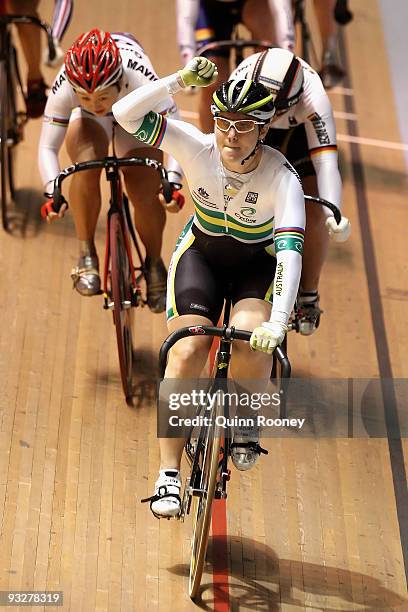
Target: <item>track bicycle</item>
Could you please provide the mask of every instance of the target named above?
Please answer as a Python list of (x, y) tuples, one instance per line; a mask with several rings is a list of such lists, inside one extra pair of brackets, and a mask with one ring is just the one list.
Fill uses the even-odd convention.
[[(218, 400), (210, 406), (204, 404), (198, 408), (196, 416), (205, 415), (209, 419), (200, 427), (191, 429), (185, 444), (185, 453), (190, 469), (190, 473), (186, 481), (178, 519), (184, 521), (185, 515), (193, 513), (193, 534), (192, 538), (189, 583), (189, 595), (194, 601), (198, 598), (202, 574), (204, 566), (211, 520), (212, 503), (214, 499), (225, 499), (227, 495), (227, 484), (230, 478), (228, 462), (231, 451), (231, 435), (217, 424), (219, 416), (229, 419), (229, 401), (227, 396), (218, 395)], [(206, 335), (220, 338), (220, 344), (208, 393), (215, 394), (219, 391), (227, 391), (228, 370), (231, 353), (231, 345), (234, 340), (250, 341), (251, 332), (228, 327), (231, 308), (231, 299), (227, 296), (225, 301), (223, 327), (200, 325), (182, 328), (170, 334), (161, 347), (159, 358), (160, 379), (163, 380), (167, 362), (168, 352), (177, 341), (188, 336)], [(282, 347), (276, 347), (274, 354), (281, 367), (281, 380), (271, 382), (278, 382), (281, 401), (286, 392), (286, 384), (289, 380), (291, 369), (286, 353)]]
[[(165, 200), (170, 203), (172, 195), (172, 189), (167, 179), (167, 172), (160, 162), (149, 158), (109, 156), (103, 159), (75, 163), (61, 171), (54, 181), (53, 200), (53, 209), (57, 212), (63, 203), (61, 185), (66, 178), (78, 172), (93, 169), (104, 169), (106, 178), (110, 186), (110, 205), (107, 214), (107, 228), (103, 280), (104, 308), (112, 311), (116, 333), (122, 388), (127, 401), (131, 401), (133, 392), (132, 379), (134, 359), (134, 341), (132, 327), (134, 309), (147, 303), (141, 283), (145, 278), (144, 260), (130, 212), (128, 199), (122, 188), (120, 173), (120, 167), (141, 166), (153, 169), (159, 173)], [(135, 258), (132, 253), (132, 244), (135, 254)], [(44, 210), (42, 216), (47, 216)]]
[(18, 88), (23, 98), (24, 91), (18, 65), (17, 53), (12, 41), (11, 25), (19, 23), (36, 25), (46, 33), (50, 59), (54, 58), (56, 54), (50, 27), (46, 23), (35, 17), (23, 15), (0, 15), (0, 122), (1, 204), (2, 223), (4, 230), (9, 231), (11, 218), (10, 213), (11, 203), (15, 197), (15, 190), (13, 160), (13, 156), (16, 145), (23, 139), (23, 127), (27, 121), (26, 113), (18, 110), (16, 93)]
[(201, 55), (215, 51), (226, 49), (230, 51), (230, 59), (232, 63), (232, 69), (238, 66), (244, 59), (244, 51), (249, 49), (253, 53), (268, 49), (274, 46), (272, 42), (265, 40), (249, 39), (247, 40), (239, 37), (238, 26), (235, 26), (233, 30), (231, 40), (224, 40), (212, 42), (199, 47), (198, 52)]

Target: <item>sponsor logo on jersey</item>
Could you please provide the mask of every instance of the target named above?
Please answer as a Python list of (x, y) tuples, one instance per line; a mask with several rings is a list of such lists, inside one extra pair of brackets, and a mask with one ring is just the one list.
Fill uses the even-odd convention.
[(326, 145), (330, 144), (330, 139), (328, 133), (326, 129), (326, 124), (318, 113), (314, 113), (310, 118), (310, 122), (311, 121), (315, 130), (316, 135), (319, 141), (320, 145)]
[(207, 198), (209, 197), (209, 195), (204, 188), (200, 187), (198, 188), (198, 192), (202, 197)]
[[(241, 221), (245, 221), (245, 223), (256, 223), (256, 219), (249, 219), (249, 217), (243, 217), (238, 213), (234, 213), (234, 216)], [(249, 210), (254, 210), (253, 208)]]
[[(240, 211), (241, 214), (248, 217), (251, 216), (252, 216), (256, 213), (256, 209), (251, 207), (242, 207)], [(246, 201), (248, 201), (247, 198)]]
[(275, 292), (277, 296), (281, 296), (282, 295), (283, 285), (282, 278), (283, 280), (283, 272), (284, 268), (283, 266), (283, 262), (279, 262), (277, 266), (277, 268), (275, 278)]
[(52, 87), (52, 93), (55, 94), (63, 83), (67, 80), (65, 70), (61, 73), (61, 74), (55, 81)]
[(256, 204), (258, 197), (259, 194), (256, 192), (248, 192), (245, 199), (245, 202), (253, 204)]
[(152, 81), (154, 81), (158, 80), (158, 78), (153, 71), (148, 69), (147, 67), (142, 64), (138, 64), (140, 63), (136, 60), (134, 61), (131, 59), (129, 59), (127, 64), (127, 68), (129, 68), (137, 72), (141, 72), (145, 77)]

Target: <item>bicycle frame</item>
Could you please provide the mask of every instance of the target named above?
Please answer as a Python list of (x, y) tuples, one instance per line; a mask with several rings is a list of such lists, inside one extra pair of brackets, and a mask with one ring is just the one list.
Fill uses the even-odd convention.
[[(231, 301), (228, 297), (225, 301), (223, 323), (223, 327), (217, 327), (202, 325), (185, 327), (175, 331), (163, 342), (159, 355), (159, 376), (163, 381), (167, 362), (167, 355), (172, 346), (179, 340), (186, 337), (207, 335), (220, 338), (220, 343), (215, 368), (214, 382), (215, 386), (228, 379), (228, 372), (231, 354), (231, 345), (233, 340), (238, 340), (249, 341), (252, 333), (244, 330), (239, 330), (234, 327), (229, 327), (229, 323), (231, 308)], [(275, 359), (280, 363), (282, 370), (282, 378), (289, 380), (291, 373), (291, 368), (289, 360), (283, 347), (278, 345), (274, 352)], [(227, 476), (227, 464), (229, 452), (229, 438), (227, 443), (226, 441), (227, 446), (224, 450), (223, 469), (223, 476), (224, 480), (222, 488), (223, 493), (218, 496), (221, 497), (227, 496), (225, 492)], [(185, 447), (187, 457), (193, 463), (193, 457), (188, 446), (191, 433)], [(229, 411), (229, 407), (227, 403), (224, 406), (224, 416), (228, 417)], [(271, 380), (274, 378), (272, 367)], [(286, 394), (286, 388), (284, 388), (282, 393)]]
[[(61, 201), (61, 186), (63, 181), (69, 176), (75, 173), (92, 169), (105, 169), (105, 176), (110, 185), (110, 207), (108, 213), (108, 227), (109, 229), (109, 219), (115, 213), (119, 212), (122, 220), (126, 221), (126, 225), (132, 238), (141, 263), (141, 271), (143, 272), (142, 262), (143, 258), (137, 242), (133, 226), (127, 206), (123, 206), (123, 195), (119, 171), (120, 167), (139, 166), (144, 166), (152, 168), (159, 172), (163, 187), (163, 191), (166, 201), (171, 201), (171, 187), (167, 180), (167, 173), (161, 163), (153, 159), (133, 157), (119, 158), (115, 156), (109, 156), (101, 160), (93, 160), (75, 163), (61, 171), (54, 181), (53, 199), (55, 203)], [(105, 308), (109, 308), (107, 287), (108, 283), (109, 254), (109, 231), (108, 229), (105, 255), (104, 280)], [(132, 281), (136, 287), (137, 283), (131, 250), (130, 242), (126, 230), (124, 234), (126, 242), (126, 250), (132, 269)]]
[[(63, 180), (74, 173), (92, 169), (105, 169), (106, 178), (110, 185), (110, 206), (108, 211), (103, 285), (104, 289), (104, 308), (112, 310), (116, 334), (122, 386), (127, 401), (131, 400), (133, 393), (132, 377), (134, 358), (134, 351), (131, 308), (145, 304), (139, 283), (145, 273), (143, 259), (130, 214), (127, 199), (122, 190), (120, 167), (139, 166), (149, 167), (159, 172), (163, 187), (163, 193), (166, 201), (170, 201), (172, 190), (167, 180), (167, 174), (162, 164), (153, 159), (136, 157), (120, 158), (110, 156), (103, 159), (76, 163), (64, 169), (55, 179), (53, 195), (55, 212), (62, 204), (61, 187)], [(135, 269), (132, 253), (131, 240), (132, 239), (141, 264)], [(137, 277), (135, 271), (141, 272)]]
[[(228, 462), (231, 446), (230, 434), (220, 435), (216, 417), (222, 412), (226, 420), (229, 416), (229, 403), (224, 395), (222, 409), (219, 402), (212, 405), (209, 415), (211, 425), (205, 424), (201, 426), (196, 443), (192, 443), (193, 428), (191, 429), (185, 445), (185, 451), (191, 470), (185, 486), (180, 513), (177, 518), (182, 521), (191, 510), (192, 500), (196, 501), (193, 514), (193, 525), (192, 548), (190, 564), (189, 589), (190, 596), (194, 601), (198, 597), (207, 546), (211, 520), (212, 500), (227, 497), (227, 483), (230, 477)], [(174, 331), (164, 342), (159, 353), (159, 364), (160, 378), (164, 378), (168, 351), (179, 340), (188, 336), (205, 335), (219, 337), (220, 343), (211, 390), (216, 392), (226, 386), (233, 339), (249, 341), (251, 336), (250, 332), (229, 327), (231, 300), (227, 297), (224, 308), (224, 323), (222, 327), (216, 327), (201, 325), (187, 327)], [(276, 347), (275, 352), (280, 362), (283, 374), (288, 380), (290, 375), (290, 362), (281, 347)], [(205, 410), (207, 406), (202, 406), (198, 412)], [(282, 392), (287, 393), (285, 387)]]

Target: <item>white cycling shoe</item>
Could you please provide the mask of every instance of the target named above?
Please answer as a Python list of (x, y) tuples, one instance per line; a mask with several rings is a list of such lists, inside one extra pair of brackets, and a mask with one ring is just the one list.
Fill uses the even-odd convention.
[(260, 454), (268, 454), (268, 451), (262, 448), (259, 444), (259, 427), (249, 427), (239, 426), (234, 428), (234, 434), (233, 441), (231, 445), (231, 458), (234, 465), (239, 471), (246, 471), (252, 468), (257, 462), (259, 460)]
[(155, 484), (155, 492), (153, 496), (141, 500), (141, 503), (150, 502), (150, 508), (153, 514), (157, 518), (166, 518), (170, 519), (179, 515), (181, 507), (181, 500), (180, 495), (181, 483), (180, 472), (173, 469), (159, 470), (159, 476)]
[(323, 311), (320, 309), (319, 302), (319, 295), (317, 291), (309, 292), (300, 291), (298, 298), (298, 305), (302, 314), (300, 321), (299, 328), (300, 333), (305, 336), (312, 335), (318, 328), (320, 321), (320, 316)]

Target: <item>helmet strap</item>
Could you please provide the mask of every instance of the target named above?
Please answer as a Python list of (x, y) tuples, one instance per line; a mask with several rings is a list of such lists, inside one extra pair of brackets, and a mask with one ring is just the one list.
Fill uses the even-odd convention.
[[(260, 145), (263, 144), (263, 140), (259, 138), (254, 148), (250, 154), (241, 161), (241, 165), (244, 165), (249, 159), (255, 155)], [(260, 128), (259, 131), (260, 133)]]

